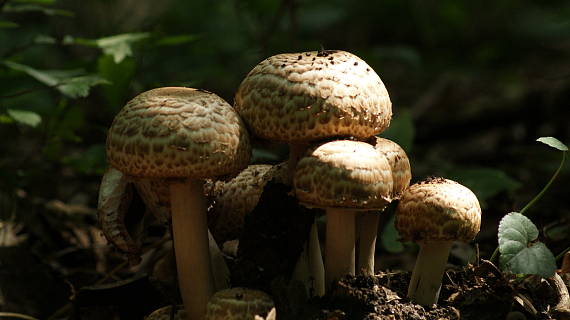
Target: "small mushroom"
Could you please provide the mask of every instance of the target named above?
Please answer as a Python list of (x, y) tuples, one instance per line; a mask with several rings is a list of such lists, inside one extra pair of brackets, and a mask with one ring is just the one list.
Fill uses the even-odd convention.
[[(396, 143), (387, 139), (378, 137), (374, 137), (367, 142), (372, 144), (377, 151), (385, 157), (390, 165), (392, 175), (393, 185), (390, 195), (392, 201), (399, 199), (404, 190), (409, 186), (411, 178), (411, 170), (409, 160), (404, 150)], [(367, 211), (360, 214), (357, 218), (357, 227), (359, 248), (358, 251), (357, 272), (368, 275), (373, 275), (374, 271), (376, 240), (378, 231), (379, 217), (380, 211)]]
[(454, 181), (442, 178), (431, 178), (411, 186), (404, 192), (396, 209), (396, 227), (404, 241), (413, 241), (419, 244), (420, 249), (409, 285), (407, 297), (419, 304), (424, 305), (431, 305), (437, 303), (443, 275), (451, 247), (454, 241), (471, 241), (480, 230), (481, 210), (478, 200), (470, 189)]
[[(183, 300), (189, 319), (202, 319), (206, 309), (207, 302), (213, 291), (213, 279), (209, 252), (205, 197), (203, 193), (203, 179), (236, 173), (247, 165), (250, 155), (250, 148), (248, 134), (240, 118), (233, 108), (217, 95), (203, 90), (177, 87), (166, 87), (147, 91), (132, 99), (116, 116), (109, 131), (107, 139), (107, 159), (111, 167), (120, 172), (134, 181), (139, 178), (150, 178), (167, 179), (169, 188), (173, 235), (180, 288)], [(101, 190), (108, 189), (102, 184)]]
[(216, 292), (209, 301), (207, 307), (206, 320), (250, 320), (257, 319), (258, 316), (265, 317), (271, 312), (275, 313), (274, 308), (274, 303), (272, 299), (267, 293), (258, 290), (241, 287), (234, 287), (236, 288), (227, 289)]
[(378, 209), (385, 207), (391, 200), (390, 196), (393, 186), (391, 169), (387, 159), (379, 154), (371, 145), (364, 142), (340, 140), (321, 144), (308, 150), (305, 156), (301, 158), (297, 166), (294, 177), (294, 186), (297, 197), (302, 204), (309, 207), (323, 208), (326, 212), (326, 229), (325, 272), (326, 286), (330, 287), (331, 283), (344, 275), (355, 273), (355, 216), (357, 211)]

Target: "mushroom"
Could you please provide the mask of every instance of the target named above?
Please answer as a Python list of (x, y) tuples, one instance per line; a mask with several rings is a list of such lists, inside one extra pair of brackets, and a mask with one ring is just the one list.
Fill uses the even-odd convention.
[(337, 50), (323, 50), (310, 52), (278, 54), (264, 60), (252, 69), (240, 85), (236, 93), (234, 106), (254, 135), (266, 140), (288, 143), (290, 148), (289, 161), (289, 182), (292, 177), (298, 159), (304, 152), (308, 143), (332, 137), (352, 136), (363, 139), (376, 135), (388, 127), (392, 116), (391, 103), (387, 90), (379, 77), (369, 65), (357, 56), (348, 52)]
[(295, 192), (300, 202), (306, 206), (326, 209), (326, 225), (325, 274), (326, 284), (329, 288), (333, 280), (337, 280), (345, 274), (355, 274), (355, 218), (356, 212), (364, 210), (371, 210), (385, 207), (391, 200), (390, 196), (393, 186), (391, 169), (387, 159), (381, 155), (369, 144), (363, 142), (344, 140), (339, 140), (318, 145), (308, 150), (304, 157), (300, 159), (295, 172), (294, 181)]
[(152, 313), (145, 317), (145, 320), (183, 320), (187, 319), (187, 315), (182, 305), (168, 305), (170, 306), (165, 306), (158, 309), (152, 312)]
[(258, 290), (241, 287), (234, 287), (236, 288), (227, 289), (216, 292), (209, 301), (207, 307), (206, 320), (251, 320), (259, 316), (265, 317), (270, 313), (275, 314), (274, 303), (272, 299), (267, 293)]
[(255, 208), (263, 192), (264, 187), (267, 182), (274, 178), (279, 178), (281, 169), (279, 165), (275, 166), (267, 164), (255, 164), (249, 166), (232, 179), (228, 181), (219, 181), (208, 183), (205, 185), (206, 194), (210, 200), (211, 205), (208, 209), (208, 222), (213, 235), (217, 242), (221, 245), (225, 242), (230, 240), (237, 239), (243, 229), (245, 216)]
[[(348, 52), (337, 50), (323, 50), (308, 52), (278, 54), (265, 59), (252, 69), (239, 86), (235, 96), (235, 107), (253, 134), (265, 140), (288, 143), (289, 147), (288, 173), (285, 180), (286, 185), (291, 185), (298, 160), (304, 153), (309, 143), (336, 137), (351, 136), (363, 139), (376, 135), (388, 127), (392, 116), (391, 103), (388, 93), (381, 79), (367, 63), (355, 55)], [(306, 248), (308, 256), (321, 261), (309, 261), (315, 279), (320, 279), (322, 260), (321, 254), (313, 252), (318, 246), (317, 229), (315, 225), (311, 230)]]
[[(396, 143), (387, 139), (374, 136), (371, 140), (367, 141), (373, 145), (375, 149), (385, 157), (390, 165), (391, 169), (393, 183), (393, 187), (390, 194), (392, 201), (399, 199), (403, 191), (409, 186), (411, 178), (411, 170), (409, 160), (404, 150)], [(357, 272), (368, 275), (374, 275), (374, 264), (376, 241), (378, 231), (379, 217), (379, 211), (367, 211), (360, 214), (357, 218), (357, 227), (359, 248), (358, 251)]]
[(453, 241), (471, 241), (480, 230), (481, 210), (478, 200), (471, 190), (454, 181), (442, 178), (431, 178), (411, 186), (404, 192), (396, 209), (396, 227), (404, 241), (413, 241), (419, 244), (420, 249), (408, 288), (408, 297), (417, 303), (423, 305), (431, 305), (437, 303), (443, 275)]
[(208, 235), (205, 198), (203, 194), (203, 179), (232, 174), (245, 167), (249, 161), (250, 149), (248, 134), (240, 118), (233, 108), (217, 95), (203, 90), (178, 87), (166, 87), (147, 91), (132, 99), (116, 116), (108, 133), (107, 142), (107, 158), (110, 166), (127, 176), (134, 181), (139, 178), (150, 178), (167, 179), (169, 188), (173, 235), (178, 274), (181, 294), (189, 319), (201, 319), (205, 313), (207, 301), (213, 291), (213, 283), (208, 243)]

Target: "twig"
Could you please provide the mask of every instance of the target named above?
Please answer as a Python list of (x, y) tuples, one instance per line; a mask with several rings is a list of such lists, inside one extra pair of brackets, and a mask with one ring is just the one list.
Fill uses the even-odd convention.
[(30, 316), (18, 313), (6, 312), (0, 312), (0, 318), (5, 317), (17, 318), (21, 319), (30, 320), (38, 320), (37, 318)]

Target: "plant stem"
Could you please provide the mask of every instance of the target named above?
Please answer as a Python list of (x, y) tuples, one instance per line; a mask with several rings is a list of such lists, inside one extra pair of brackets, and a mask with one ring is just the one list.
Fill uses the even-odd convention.
[[(562, 151), (562, 158), (560, 164), (549, 181), (537, 195), (524, 207), (518, 212), (524, 215), (525, 212), (535, 203), (540, 199), (549, 188), (559, 174), (564, 165), (566, 158), (566, 151)], [(489, 260), (492, 262), (495, 260), (499, 252), (499, 247), (497, 246), (493, 252)], [(557, 258), (557, 260), (562, 256), (564, 252), (570, 250), (570, 246), (560, 254)]]
[(566, 157), (566, 151), (562, 151), (562, 158), (559, 166), (549, 181), (537, 195), (522, 209), (518, 212), (524, 215), (524, 214), (532, 205), (538, 201), (549, 188), (559, 174), (561, 170), (563, 167)]

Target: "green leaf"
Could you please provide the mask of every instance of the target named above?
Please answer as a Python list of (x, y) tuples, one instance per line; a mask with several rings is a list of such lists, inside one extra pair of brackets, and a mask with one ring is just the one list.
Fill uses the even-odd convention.
[(127, 58), (119, 63), (115, 63), (112, 56), (106, 55), (101, 55), (97, 62), (97, 66), (98, 74), (112, 83), (112, 85), (102, 87), (103, 94), (107, 102), (107, 106), (111, 109), (107, 110), (113, 114), (116, 113), (125, 101), (125, 97), (129, 92), (128, 88), (135, 73), (136, 65), (134, 58)]
[(513, 191), (520, 187), (520, 183), (508, 176), (507, 174), (500, 170), (491, 168), (460, 168), (458, 169), (453, 169), (446, 173), (446, 174), (450, 179), (455, 180), (463, 184), (472, 190), (477, 196), (483, 207), (486, 207), (486, 200), (499, 193), (505, 191)]
[(53, 5), (55, 2), (55, 0), (12, 0), (13, 2), (20, 3), (29, 3), (45, 5)]
[(34, 127), (38, 126), (41, 122), (41, 116), (34, 112), (22, 110), (8, 109), (7, 112), (8, 115), (17, 122), (26, 125), (33, 127)]
[(189, 34), (187, 35), (180, 35), (166, 36), (159, 39), (156, 43), (156, 45), (163, 46), (170, 46), (179, 45), (195, 41), (198, 39), (198, 36)]
[(0, 21), (0, 28), (16, 28), (20, 26), (18, 24), (11, 21), (1, 20)]
[(536, 274), (546, 278), (552, 276), (556, 269), (556, 265), (554, 256), (546, 246), (537, 240), (539, 234), (538, 230), (531, 220), (517, 212), (511, 212), (503, 217), (499, 225), (499, 229), (498, 236), (499, 240), (500, 264), (502, 269), (517, 274)]
[(82, 70), (47, 70), (41, 71), (28, 66), (8, 61), (4, 61), (4, 64), (11, 69), (23, 72), (48, 86), (54, 87), (63, 94), (71, 98), (84, 97), (88, 95), (91, 87), (101, 84), (110, 83), (103, 78), (97, 75), (84, 75)]
[(121, 34), (109, 37), (101, 38), (96, 40), (96, 45), (102, 49), (104, 53), (113, 56), (115, 63), (119, 63), (129, 56), (132, 56), (132, 49), (131, 45), (136, 42), (138, 42), (149, 37), (151, 33), (128, 33), (126, 34)]
[(379, 135), (385, 138), (389, 139), (399, 144), (407, 153), (411, 152), (412, 147), (415, 134), (415, 129), (412, 117), (410, 112), (406, 111), (402, 111), (396, 116), (392, 119), (390, 127)]
[(559, 140), (553, 137), (543, 137), (539, 138), (535, 141), (541, 142), (552, 147), (557, 149), (561, 151), (568, 151), (568, 147), (563, 143)]
[(63, 163), (72, 167), (79, 172), (85, 174), (104, 174), (106, 166), (105, 144), (97, 144), (91, 146), (83, 152), (69, 156), (68, 156), (63, 159)]
[(32, 4), (28, 4), (26, 5), (19, 5), (13, 6), (9, 5), (4, 8), (4, 12), (20, 13), (25, 12), (40, 12), (46, 15), (51, 16), (66, 16), (70, 17), (75, 15), (73, 12), (67, 10), (45, 7), (40, 5)]
[(102, 84), (109, 84), (110, 82), (103, 78), (97, 75), (87, 75), (85, 76), (74, 77), (72, 78), (63, 80), (62, 85), (58, 87), (58, 90), (62, 92), (65, 95), (71, 98), (76, 98), (89, 96), (90, 88)]

